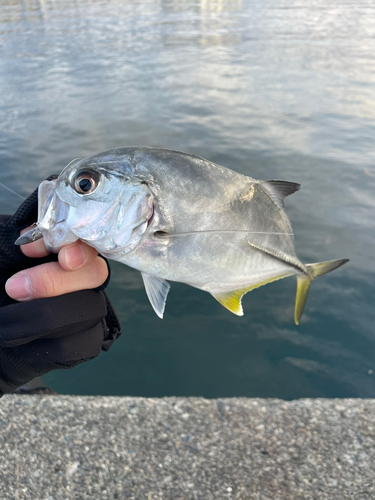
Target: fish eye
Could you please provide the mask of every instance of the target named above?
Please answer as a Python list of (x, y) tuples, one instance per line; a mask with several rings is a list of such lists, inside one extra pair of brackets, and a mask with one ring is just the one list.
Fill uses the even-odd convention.
[(91, 171), (81, 171), (76, 174), (73, 180), (72, 185), (74, 189), (78, 194), (87, 195), (91, 194), (96, 191), (97, 187), (99, 186), (100, 180), (100, 176), (97, 172)]

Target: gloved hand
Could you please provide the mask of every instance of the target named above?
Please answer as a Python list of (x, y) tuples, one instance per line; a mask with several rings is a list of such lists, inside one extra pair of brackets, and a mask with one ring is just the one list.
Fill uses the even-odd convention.
[[(20, 207), (14, 216), (0, 216), (0, 395), (10, 392), (34, 378), (55, 369), (70, 368), (96, 357), (103, 350), (107, 350), (121, 333), (121, 326), (108, 298), (103, 290), (109, 282), (109, 278), (98, 278), (105, 283), (94, 289), (78, 289), (90, 287), (80, 277), (86, 271), (86, 275), (92, 275), (96, 268), (92, 260), (85, 265), (86, 269), (69, 273), (60, 268), (57, 255), (48, 255), (42, 258), (29, 258), (13, 242), (18, 238), (20, 231), (37, 220), (37, 189)], [(61, 276), (68, 275), (68, 279), (56, 281), (61, 286), (42, 287), (43, 292), (35, 295), (46, 297), (19, 302), (9, 297), (5, 290), (5, 282), (12, 276), (20, 271), (25, 270), (41, 283), (47, 272), (50, 281), (51, 269), (45, 265), (53, 266), (53, 271)], [(96, 252), (88, 246), (89, 253)]]

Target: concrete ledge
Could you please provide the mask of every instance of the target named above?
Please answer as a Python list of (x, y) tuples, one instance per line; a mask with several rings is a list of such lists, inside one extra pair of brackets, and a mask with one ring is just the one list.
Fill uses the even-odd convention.
[(56, 396), (23, 396), (11, 395), (0, 400), (0, 498), (9, 500), (128, 499), (150, 500), (168, 499), (257, 499), (261, 500), (296, 499), (345, 499), (366, 500), (375, 499), (375, 400), (300, 400), (289, 402), (279, 400), (241, 399), (206, 400), (199, 398), (167, 398), (163, 399)]

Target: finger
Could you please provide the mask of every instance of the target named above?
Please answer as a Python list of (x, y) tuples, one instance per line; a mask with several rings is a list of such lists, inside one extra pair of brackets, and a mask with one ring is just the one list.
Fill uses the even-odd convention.
[[(67, 271), (77, 270), (93, 261), (98, 254), (96, 250), (89, 246), (78, 240), (78, 241), (62, 248), (59, 253), (58, 257), (61, 267)], [(41, 258), (46, 256), (49, 254), (45, 247), (43, 238), (32, 243), (21, 246), (21, 250), (27, 257), (34, 258)], [(22, 234), (30, 229), (30, 227), (20, 232)]]
[(66, 271), (56, 262), (43, 264), (20, 272), (11, 277), (6, 283), (5, 288), (8, 295), (15, 300), (24, 301), (41, 298), (52, 297), (85, 289), (97, 288), (104, 283), (108, 275), (108, 270), (106, 262), (100, 257), (96, 257), (91, 263), (76, 271)]
[[(43, 239), (40, 239), (32, 243), (25, 245), (21, 245), (21, 250), (25, 256), (32, 258), (42, 258), (48, 255), (49, 255), (49, 253), (46, 249)], [(32, 226), (28, 226), (30, 227), (23, 229), (20, 234), (23, 234), (32, 228)]]
[(62, 268), (67, 271), (75, 271), (80, 269), (94, 261), (98, 255), (98, 251), (79, 240), (77, 242), (73, 243), (62, 248), (59, 253), (58, 256), (59, 263)]

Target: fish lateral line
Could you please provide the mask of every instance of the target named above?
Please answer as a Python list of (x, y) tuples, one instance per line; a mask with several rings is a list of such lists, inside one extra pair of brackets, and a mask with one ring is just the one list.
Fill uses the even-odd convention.
[(202, 231), (191, 231), (176, 233), (170, 233), (163, 231), (155, 231), (154, 236), (161, 238), (180, 237), (192, 235), (203, 234), (224, 234), (231, 233), (229, 234), (235, 233), (256, 234), (273, 235), (277, 235), (294, 236), (294, 233), (276, 232), (265, 232), (246, 230), (206, 230)]

